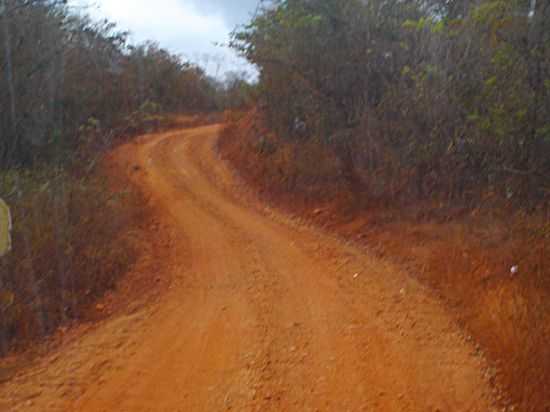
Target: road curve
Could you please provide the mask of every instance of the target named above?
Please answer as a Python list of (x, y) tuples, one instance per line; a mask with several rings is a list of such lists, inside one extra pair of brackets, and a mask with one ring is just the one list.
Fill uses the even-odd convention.
[[(103, 361), (112, 366), (95, 372), (94, 379), (86, 382), (71, 402), (50, 404), (60, 410), (88, 412), (117, 411), (125, 412), (171, 411), (492, 411), (491, 388), (484, 378), (484, 363), (439, 302), (421, 285), (392, 265), (320, 231), (295, 224), (284, 215), (262, 212), (262, 206), (240, 193), (228, 167), (216, 157), (215, 145), (220, 126), (210, 126), (149, 136), (132, 146), (133, 163), (140, 165), (143, 186), (168, 217), (173, 228), (184, 235), (175, 246), (181, 252), (173, 287), (148, 317), (116, 319), (91, 334), (62, 358), (69, 364), (82, 348), (96, 348), (81, 365), (97, 365)], [(109, 343), (120, 330), (134, 337), (134, 344), (123, 350)], [(32, 408), (39, 410), (40, 401), (34, 401)]]

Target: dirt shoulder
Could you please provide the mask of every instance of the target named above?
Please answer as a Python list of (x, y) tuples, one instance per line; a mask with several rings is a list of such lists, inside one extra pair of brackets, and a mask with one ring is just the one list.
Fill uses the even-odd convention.
[[(430, 204), (410, 204), (406, 209), (368, 200), (368, 196), (348, 192), (334, 172), (337, 168), (325, 153), (317, 153), (317, 163), (305, 154), (298, 154), (283, 143), (279, 148), (276, 137), (269, 137), (268, 132), (246, 118), (226, 131), (218, 146), (221, 158), (228, 161), (259, 199), (314, 226), (321, 227), (384, 259), (395, 263), (431, 290), (434, 296), (441, 300), (475, 345), (477, 351), (484, 354), (491, 361), (491, 381), (504, 389), (500, 396), (502, 405), (512, 409), (514, 404), (524, 410), (545, 411), (550, 405), (550, 349), (546, 343), (550, 337), (550, 283), (547, 276), (550, 265), (550, 242), (540, 230), (548, 223), (535, 217), (502, 210), (468, 210)], [(310, 150), (305, 143), (298, 152)], [(510, 273), (513, 266), (518, 268), (517, 274)], [(299, 165), (289, 165), (289, 160)]]
[[(0, 360), (0, 410), (44, 410), (45, 405), (50, 410), (64, 410), (64, 406), (81, 395), (86, 384), (99, 378), (104, 371), (115, 366), (116, 353), (122, 353), (137, 342), (126, 325), (140, 322), (148, 317), (161, 297), (165, 295), (172, 284), (173, 245), (177, 240), (177, 235), (169, 225), (143, 185), (144, 172), (134, 161), (133, 153), (137, 143), (133, 142), (120, 145), (102, 161), (102, 173), (109, 177), (109, 187), (113, 192), (122, 194), (125, 202), (132, 202), (126, 206), (132, 209), (132, 220), (127, 226), (127, 230), (119, 235), (136, 253), (132, 258), (133, 263), (127, 272), (120, 276), (114, 288), (109, 290), (92, 305), (87, 307), (80, 318), (64, 324), (42, 342), (31, 345), (25, 350), (16, 352)], [(97, 340), (97, 336), (109, 336), (113, 338)], [(107, 353), (102, 359), (98, 354), (103, 350)], [(138, 137), (137, 142), (144, 140)]]
[[(137, 176), (159, 213), (177, 235), (171, 248), (175, 253), (159, 276), (171, 279), (170, 287), (157, 303), (109, 319), (41, 363), (0, 388), (0, 399), (12, 399), (25, 391), (26, 396), (12, 410), (96, 411), (100, 410), (163, 411), (186, 410), (201, 411), (236, 410), (243, 411), (366, 410), (389, 411), (494, 411), (494, 396), (485, 359), (465, 337), (445, 309), (429, 290), (396, 266), (318, 229), (307, 227), (279, 212), (266, 213), (263, 203), (239, 194), (242, 186), (225, 163), (219, 161), (214, 151), (220, 127), (213, 126), (149, 136), (133, 145), (126, 171)], [(159, 264), (153, 250), (150, 259)]]

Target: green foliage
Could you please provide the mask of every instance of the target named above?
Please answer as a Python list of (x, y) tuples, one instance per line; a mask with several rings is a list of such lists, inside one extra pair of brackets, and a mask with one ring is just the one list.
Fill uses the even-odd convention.
[[(503, 193), (513, 180), (515, 193), (522, 193), (522, 198), (540, 202), (547, 198), (543, 179), (550, 174), (548, 131), (550, 112), (550, 8), (546, 2), (536, 2), (536, 9), (530, 9), (531, 2), (516, 0), (484, 0), (480, 2), (371, 0), (367, 2), (361, 1), (281, 0), (272, 2), (244, 28), (234, 33), (232, 46), (260, 68), (259, 88), (269, 125), (280, 135), (291, 138), (305, 138), (293, 129), (297, 118), (306, 122), (308, 136), (333, 146), (343, 165), (352, 169), (370, 169), (363, 181), (370, 181), (372, 175), (389, 175), (388, 179), (401, 179), (394, 170), (408, 170), (409, 183), (420, 196), (428, 194), (422, 188), (426, 176), (437, 176), (437, 186), (446, 198), (464, 197), (466, 193), (481, 192), (484, 185), (493, 187), (500, 183)], [(342, 139), (331, 138), (338, 135), (348, 136)]]
[(485, 25), (489, 24), (490, 25), (494, 24), (501, 19), (507, 15), (513, 2), (508, 0), (492, 0), (481, 3), (478, 7), (474, 8), (472, 15), (472, 20), (477, 24)]
[(16, 166), (27, 166), (46, 161), (65, 161), (78, 149), (80, 128), (91, 118), (96, 119), (105, 130), (122, 125), (130, 114), (143, 110), (143, 105), (153, 101), (160, 106), (156, 110), (160, 112), (203, 111), (216, 109), (216, 89), (202, 69), (161, 48), (151, 41), (135, 46), (128, 43), (127, 34), (108, 21), (93, 21), (88, 17), (74, 14), (63, 2), (7, 0), (7, 13), (0, 21), (0, 40), (1, 89), (14, 92), (0, 94), (0, 107), (11, 109), (0, 113), (0, 169)]
[[(0, 258), (0, 355), (9, 348), (13, 340), (40, 337), (54, 330), (60, 323), (79, 316), (79, 311), (111, 287), (130, 265), (134, 255), (131, 245), (121, 236), (137, 213), (143, 213), (134, 194), (112, 194), (95, 168), (105, 150), (111, 146), (114, 136), (134, 134), (159, 126), (172, 112), (213, 110), (218, 106), (216, 86), (203, 70), (151, 42), (133, 46), (127, 42), (127, 34), (108, 21), (93, 21), (89, 17), (73, 13), (66, 2), (41, 0), (5, 0), (0, 4), (5, 5), (0, 22), (0, 197), (7, 201), (13, 213), (12, 252)], [(5, 249), (5, 218), (0, 211), (0, 255)]]

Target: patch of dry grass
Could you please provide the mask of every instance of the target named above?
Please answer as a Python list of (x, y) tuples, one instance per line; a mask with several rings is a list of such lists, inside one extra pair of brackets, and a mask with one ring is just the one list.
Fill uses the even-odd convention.
[[(262, 126), (256, 114), (252, 113), (229, 124), (220, 142), (220, 152), (263, 197), (276, 205), (363, 244), (368, 249), (407, 268), (409, 272), (431, 288), (447, 307), (467, 334), (472, 336), (497, 371), (495, 382), (508, 393), (502, 400), (503, 406), (511, 401), (523, 410), (542, 411), (550, 410), (550, 251), (550, 234), (547, 215), (539, 214), (526, 214), (517, 209), (506, 208), (500, 203), (484, 203), (482, 207), (474, 209), (427, 201), (409, 201), (406, 205), (385, 199), (368, 200), (368, 194), (351, 194), (340, 176), (337, 160), (314, 144), (300, 142), (290, 143), (271, 135)], [(510, 268), (518, 265), (518, 274), (512, 274)], [(260, 145), (258, 136), (266, 136)]]
[(125, 272), (134, 259), (135, 252), (122, 234), (140, 211), (131, 192), (111, 193), (106, 180), (98, 176), (79, 178), (60, 169), (52, 168), (42, 168), (31, 171), (25, 170), (6, 172), (0, 176), (0, 194), (11, 206), (13, 217), (13, 251), (0, 260), (0, 352), (5, 352), (16, 344), (21, 344), (50, 333), (60, 324), (79, 317), (87, 306), (107, 290), (113, 287), (118, 277)]

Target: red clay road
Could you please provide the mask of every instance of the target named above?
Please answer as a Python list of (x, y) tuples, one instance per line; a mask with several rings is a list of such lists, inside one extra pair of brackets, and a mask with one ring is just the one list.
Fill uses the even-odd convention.
[(242, 194), (231, 170), (218, 159), (215, 148), (220, 126), (210, 126), (142, 137), (138, 142), (118, 149), (129, 173), (136, 173), (135, 165), (141, 166), (138, 181), (179, 236), (176, 262), (171, 263), (173, 283), (159, 303), (129, 315), (121, 315), (109, 320), (0, 387), (0, 404), (11, 410), (100, 412), (255, 411), (493, 411), (492, 391), (485, 379), (485, 364), (439, 302), (405, 272), (319, 230), (306, 227), (277, 212), (266, 213), (263, 205)]

